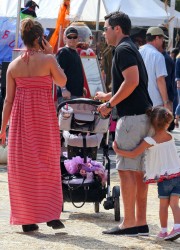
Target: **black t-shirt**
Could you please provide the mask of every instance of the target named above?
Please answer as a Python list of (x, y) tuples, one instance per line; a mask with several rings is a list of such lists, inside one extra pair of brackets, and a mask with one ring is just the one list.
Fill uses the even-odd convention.
[(119, 117), (135, 115), (145, 114), (148, 107), (152, 106), (152, 102), (149, 96), (147, 86), (148, 88), (148, 78), (145, 66), (142, 58), (134, 43), (133, 43), (129, 37), (124, 37), (121, 41), (119, 45), (115, 48), (114, 55), (112, 63), (112, 78), (113, 88), (112, 93), (115, 94), (118, 90), (124, 80), (122, 72), (128, 68), (136, 65), (138, 66), (139, 74), (139, 84), (131, 94), (125, 99), (116, 106), (117, 110), (117, 113)]
[[(83, 96), (83, 91), (84, 79), (83, 75), (82, 64), (81, 59), (76, 50), (67, 47), (63, 47), (57, 54), (56, 57), (57, 61), (63, 70), (67, 77), (67, 79), (66, 88), (70, 91), (72, 96), (76, 96), (79, 97)], [(62, 96), (60, 88), (58, 88), (58, 97)]]

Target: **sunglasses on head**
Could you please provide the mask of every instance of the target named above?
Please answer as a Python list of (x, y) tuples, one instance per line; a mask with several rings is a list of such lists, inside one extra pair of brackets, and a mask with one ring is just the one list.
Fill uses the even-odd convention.
[(72, 39), (77, 39), (79, 37), (77, 36), (67, 36), (67, 38), (71, 40)]

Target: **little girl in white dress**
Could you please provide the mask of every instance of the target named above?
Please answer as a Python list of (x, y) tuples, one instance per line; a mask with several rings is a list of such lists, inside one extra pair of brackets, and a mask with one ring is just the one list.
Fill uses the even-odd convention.
[[(160, 238), (173, 241), (180, 237), (180, 209), (179, 205), (180, 189), (180, 159), (177, 152), (174, 140), (171, 134), (167, 130), (169, 126), (173, 119), (172, 113), (167, 109), (163, 107), (155, 107), (147, 111), (147, 115), (149, 116), (152, 126), (154, 129), (155, 133), (153, 137), (146, 137), (141, 143), (138, 147), (131, 151), (122, 150), (117, 147), (116, 141), (114, 141), (113, 146), (114, 151), (122, 156), (130, 158), (134, 158), (141, 154), (145, 151), (145, 174), (144, 179), (146, 183), (158, 182), (158, 196), (160, 199), (160, 209), (159, 214), (160, 218), (161, 230), (157, 237)], [(168, 209), (169, 205), (171, 207), (174, 219), (174, 226), (172, 230), (168, 235), (167, 231)]]

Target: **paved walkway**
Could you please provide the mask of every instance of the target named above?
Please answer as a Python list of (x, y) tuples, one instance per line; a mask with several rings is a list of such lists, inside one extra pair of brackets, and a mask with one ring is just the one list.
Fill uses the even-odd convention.
[[(106, 249), (110, 250), (121, 249), (140, 249), (138, 250), (147, 249), (154, 249), (180, 249), (180, 239), (172, 243), (171, 242), (159, 241), (156, 239), (156, 235), (159, 231), (158, 206), (159, 202), (157, 198), (157, 189), (156, 185), (149, 185), (148, 206), (147, 216), (151, 234), (150, 237), (136, 237), (114, 236), (102, 235), (102, 231), (108, 228), (116, 226), (118, 224), (114, 219), (114, 213), (113, 209), (109, 210), (104, 209), (103, 205), (100, 206), (100, 213), (94, 213), (94, 203), (86, 203), (82, 208), (78, 209), (74, 207), (71, 203), (65, 203), (64, 209), (61, 218), (66, 227), (64, 230), (52, 230), (51, 228), (47, 227), (45, 223), (40, 224), (40, 229), (37, 233), (24, 234), (22, 231), (20, 226), (9, 226), (9, 220), (10, 208), (9, 203), (7, 177), (7, 167), (1, 165), (0, 168), (0, 250), (30, 250), (47, 250), (58, 249), (69, 250), (92, 249)], [(111, 188), (119, 183), (115, 167), (115, 157), (113, 151), (110, 151), (111, 165)], [(176, 129), (173, 133), (174, 134), (178, 151), (180, 154), (180, 130)], [(173, 218), (170, 211), (169, 220), (169, 229), (171, 229), (173, 222)], [(123, 216), (123, 212), (122, 201), (120, 201), (121, 213), (121, 219)], [(102, 158), (101, 152), (99, 152), (98, 159)]]

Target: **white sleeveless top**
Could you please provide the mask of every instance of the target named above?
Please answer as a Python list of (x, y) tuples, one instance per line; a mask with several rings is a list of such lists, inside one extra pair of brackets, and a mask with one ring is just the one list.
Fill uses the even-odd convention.
[(154, 145), (146, 150), (145, 159), (145, 174), (144, 179), (146, 183), (157, 182), (163, 181), (165, 179), (170, 179), (175, 177), (180, 176), (180, 159), (177, 153), (177, 152), (173, 136), (172, 139), (166, 142), (161, 143), (157, 143), (154, 139), (150, 137), (143, 138), (148, 144), (152, 145)]

